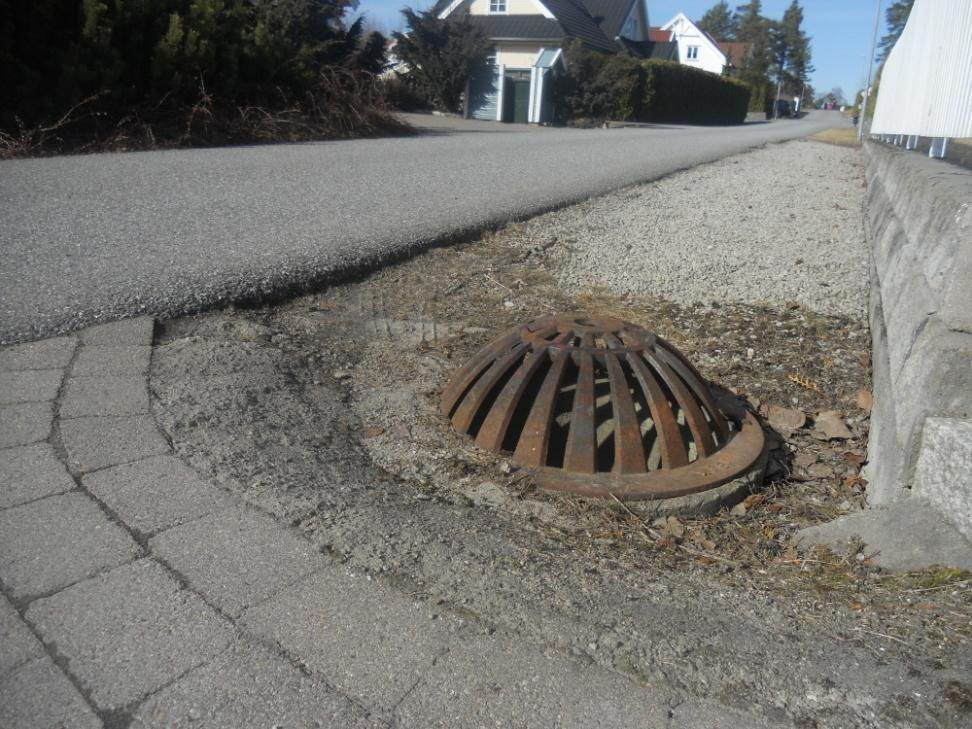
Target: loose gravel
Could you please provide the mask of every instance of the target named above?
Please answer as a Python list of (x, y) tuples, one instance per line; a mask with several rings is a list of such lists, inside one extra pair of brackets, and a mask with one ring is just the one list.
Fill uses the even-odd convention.
[(865, 316), (868, 287), (867, 250), (861, 223), (865, 184), (860, 150), (801, 140), (772, 146), (668, 176), (656, 182), (632, 187), (536, 218), (525, 224), (507, 229), (511, 244), (531, 248), (566, 288), (603, 287), (616, 292), (663, 298), (682, 304), (721, 302), (780, 305), (795, 302), (817, 312), (861, 318)]

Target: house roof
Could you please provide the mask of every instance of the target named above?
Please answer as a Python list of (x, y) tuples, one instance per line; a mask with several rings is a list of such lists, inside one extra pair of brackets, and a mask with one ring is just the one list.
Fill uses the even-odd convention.
[(624, 38), (620, 38), (619, 43), (628, 51), (639, 58), (646, 59), (654, 59), (678, 62), (679, 58), (678, 53), (678, 43), (673, 41), (634, 41)]
[(487, 37), (495, 39), (526, 39), (559, 40), (565, 34), (558, 21), (538, 15), (507, 15), (469, 16), (470, 20), (483, 31)]
[[(558, 39), (568, 36), (577, 38), (589, 46), (611, 52), (616, 52), (618, 47), (614, 40), (618, 35), (624, 22), (637, 0), (538, 0), (554, 17), (549, 19), (543, 15), (482, 15), (468, 16), (471, 21), (482, 28), (488, 37), (508, 39)], [(453, 0), (438, 0), (432, 11), (439, 15), (453, 4)], [(470, 0), (458, 4), (455, 9), (468, 7)]]
[(673, 32), (669, 30), (664, 30), (659, 27), (649, 27), (649, 40), (655, 42), (668, 42), (672, 40)]
[(751, 44), (740, 42), (720, 42), (716, 45), (724, 54), (729, 65), (737, 67), (741, 66), (746, 55), (748, 54)]

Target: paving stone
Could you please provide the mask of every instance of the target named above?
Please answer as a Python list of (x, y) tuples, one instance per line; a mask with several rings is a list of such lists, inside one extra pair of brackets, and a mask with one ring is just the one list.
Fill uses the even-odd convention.
[(0, 679), (30, 660), (45, 655), (44, 649), (13, 607), (4, 597), (0, 595)]
[(46, 643), (56, 644), (58, 653), (67, 660), (67, 667), (101, 710), (114, 710), (127, 705), (168, 684), (187, 671), (216, 657), (234, 638), (234, 629), (194, 594), (182, 589), (161, 565), (146, 558), (77, 584), (51, 597), (34, 601), (25, 616)]
[(520, 727), (562, 729), (618, 729), (668, 726), (668, 693), (641, 688), (621, 676), (593, 666), (583, 666), (561, 656), (544, 654), (528, 644), (517, 643), (494, 637), (479, 637), (454, 648), (423, 676), (421, 683), (406, 697), (396, 711), (395, 727), (431, 729), (435, 727)]
[(97, 729), (104, 726), (69, 680), (50, 658), (46, 656), (30, 662), (0, 681), (0, 726), (4, 729)]
[(75, 488), (75, 483), (64, 466), (57, 458), (51, 445), (47, 443), (36, 444), (0, 450), (0, 509), (6, 508), (54, 494), (66, 492)]
[(306, 727), (342, 729), (362, 729), (380, 726), (344, 696), (320, 682), (306, 676), (291, 664), (262, 646), (240, 641), (208, 665), (193, 670), (173, 684), (147, 699), (135, 713), (130, 729), (189, 727), (196, 729), (236, 729), (240, 727)]
[(27, 403), (21, 404), (0, 406), (0, 448), (29, 444), (44, 440), (49, 436), (53, 420), (53, 409), (51, 403)]
[(143, 534), (150, 535), (229, 506), (232, 500), (200, 477), (176, 456), (166, 455), (150, 458), (98, 471), (83, 478), (83, 485), (114, 512), (130, 527)]
[(64, 398), (61, 403), (59, 412), (61, 418), (71, 418), (89, 416), (121, 416), (144, 415), (149, 413), (149, 401), (147, 383), (145, 377), (83, 377), (69, 379), (66, 385)]
[(79, 334), (82, 343), (88, 345), (150, 345), (153, 339), (154, 329), (154, 320), (150, 317), (138, 317), (95, 326), (82, 330)]
[(137, 557), (140, 549), (127, 532), (109, 520), (93, 500), (81, 493), (71, 493), (47, 498), (0, 512), (0, 578), (18, 599), (50, 592)]
[(0, 372), (0, 404), (6, 404), (53, 401), (56, 397), (63, 377), (63, 371), (59, 369), (47, 369), (45, 370), (33, 370), (14, 372)]
[(0, 350), (0, 371), (64, 368), (70, 363), (77, 343), (73, 337), (62, 337), (34, 342), (11, 346)]
[(245, 612), (240, 623), (254, 634), (275, 642), (338, 690), (367, 706), (389, 713), (457, 638), (463, 623), (447, 616), (432, 618), (425, 609), (394, 591), (363, 576), (353, 576), (337, 568), (329, 568), (284, 591), (279, 595)]
[(128, 417), (84, 417), (63, 420), (60, 425), (61, 436), (68, 454), (68, 467), (82, 473), (170, 452), (168, 444), (159, 432), (152, 418), (148, 416)]
[(248, 607), (264, 600), (303, 577), (327, 565), (327, 560), (308, 542), (276, 522), (270, 517), (247, 508), (235, 506), (161, 533), (149, 542), (150, 549), (187, 579), (191, 585), (228, 614), (236, 618)]
[(144, 376), (148, 373), (151, 350), (150, 346), (125, 345), (119, 346), (87, 345), (81, 348), (71, 372), (73, 377)]

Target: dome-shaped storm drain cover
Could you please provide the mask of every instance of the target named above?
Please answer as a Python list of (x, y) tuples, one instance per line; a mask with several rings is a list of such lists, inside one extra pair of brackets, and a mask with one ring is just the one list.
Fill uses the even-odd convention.
[(761, 458), (764, 440), (760, 425), (732, 396), (713, 393), (704, 379), (675, 347), (641, 327), (612, 318), (577, 315), (542, 316), (518, 327), (485, 347), (454, 374), (442, 396), (442, 410), (459, 432), (473, 436), (478, 446), (489, 450), (513, 452), (512, 462), (533, 470), (541, 487), (597, 496), (613, 495), (623, 499), (662, 499), (704, 491), (743, 475)]

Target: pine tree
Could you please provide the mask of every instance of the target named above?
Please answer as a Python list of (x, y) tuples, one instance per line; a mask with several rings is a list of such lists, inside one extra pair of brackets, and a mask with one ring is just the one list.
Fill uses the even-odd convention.
[(903, 31), (913, 6), (914, 0), (897, 0), (886, 9), (886, 18), (888, 29), (888, 33), (882, 37), (878, 46), (879, 50), (877, 61), (883, 63)]
[(730, 9), (727, 0), (721, 0), (709, 9), (696, 24), (701, 29), (705, 31), (718, 41), (729, 41), (735, 37), (735, 27)]
[(797, 0), (792, 0), (780, 21), (770, 25), (771, 50), (774, 69), (779, 81), (789, 86), (795, 91), (806, 82), (810, 69), (810, 46), (808, 38), (802, 29), (803, 11)]
[(737, 41), (749, 44), (749, 49), (738, 72), (738, 79), (750, 87), (750, 111), (768, 111), (772, 98), (769, 79), (770, 59), (770, 22), (762, 14), (762, 6), (760, 0), (751, 0), (748, 4), (737, 6), (733, 19), (736, 30), (735, 36)]
[(492, 46), (480, 30), (464, 17), (440, 19), (431, 10), (420, 13), (406, 7), (401, 11), (409, 28), (407, 33), (393, 33), (397, 42), (395, 53), (410, 68), (406, 77), (440, 109), (451, 112), (460, 112), (462, 97), (471, 74), (485, 63)]
[(762, 14), (762, 5), (761, 0), (751, 0), (747, 3), (737, 7), (733, 15), (733, 23), (735, 27), (735, 41), (753, 44), (762, 42), (765, 46), (768, 32), (768, 21)]

